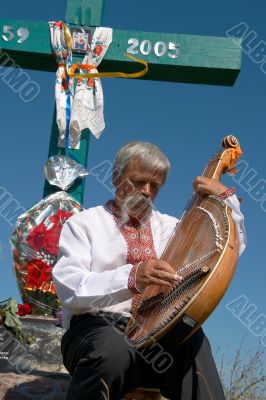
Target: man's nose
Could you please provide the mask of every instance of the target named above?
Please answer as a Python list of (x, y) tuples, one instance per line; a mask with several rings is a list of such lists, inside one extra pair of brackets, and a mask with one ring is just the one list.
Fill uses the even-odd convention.
[(147, 183), (142, 186), (141, 191), (141, 192), (144, 196), (149, 197), (151, 196), (151, 187), (150, 183), (147, 182)]

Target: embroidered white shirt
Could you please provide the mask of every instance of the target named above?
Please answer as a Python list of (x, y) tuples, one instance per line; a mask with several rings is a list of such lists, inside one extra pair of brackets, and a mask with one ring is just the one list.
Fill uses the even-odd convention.
[[(128, 279), (132, 264), (126, 263), (127, 257), (127, 244), (109, 210), (103, 206), (97, 206), (75, 215), (65, 222), (61, 234), (59, 244), (59, 258), (52, 272), (58, 296), (61, 301), (63, 310), (63, 327), (68, 329), (71, 316), (87, 312), (94, 314), (100, 311), (119, 313), (129, 317), (133, 294), (128, 288)], [(178, 221), (175, 217), (163, 214), (158, 211), (153, 211), (150, 220), (156, 254), (159, 259)], [(232, 209), (232, 214), (239, 236), (241, 254), (246, 245), (246, 239), (243, 216), (240, 212), (238, 198), (234, 195), (225, 200)]]

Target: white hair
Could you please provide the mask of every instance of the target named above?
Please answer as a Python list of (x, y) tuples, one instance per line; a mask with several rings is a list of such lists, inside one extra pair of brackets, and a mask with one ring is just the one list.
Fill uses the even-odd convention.
[(170, 163), (168, 159), (162, 151), (155, 145), (148, 142), (136, 141), (132, 141), (122, 146), (118, 151), (114, 162), (113, 171), (113, 179), (114, 185), (117, 178), (122, 176), (127, 168), (130, 162), (134, 159), (138, 160), (143, 168), (151, 170), (162, 175), (162, 183), (165, 183), (170, 167)]

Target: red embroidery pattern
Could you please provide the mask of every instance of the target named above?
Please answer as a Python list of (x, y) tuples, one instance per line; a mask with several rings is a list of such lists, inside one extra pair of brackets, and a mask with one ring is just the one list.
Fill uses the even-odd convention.
[[(120, 230), (127, 244), (127, 262), (133, 264), (153, 258), (157, 258), (154, 246), (152, 232), (150, 223), (145, 227), (141, 229), (137, 229), (130, 221), (129, 223), (122, 226), (120, 226)], [(111, 200), (106, 203), (107, 209), (111, 212), (117, 224), (119, 221), (119, 211), (112, 200)]]
[(148, 226), (142, 229), (137, 229), (133, 226), (129, 226), (125, 225), (121, 228), (121, 232), (127, 243), (127, 263), (135, 264), (152, 258), (156, 258), (156, 254), (155, 252), (152, 234), (150, 223), (149, 222)]
[(139, 264), (140, 263), (136, 264), (131, 268), (130, 273), (128, 279), (128, 287), (134, 294), (138, 294), (141, 292), (137, 289), (136, 284), (136, 275)]
[(218, 196), (220, 199), (224, 200), (236, 193), (236, 189), (234, 187), (230, 187)]
[[(118, 225), (121, 232), (127, 244), (127, 262), (134, 265), (146, 260), (152, 259), (157, 257), (155, 250), (154, 245), (151, 227), (150, 222), (145, 228), (139, 229), (130, 222), (121, 226), (119, 224), (120, 213), (113, 200), (109, 200), (105, 205), (107, 209), (111, 212), (115, 221)], [(134, 288), (133, 290), (136, 294), (135, 288), (137, 290), (135, 282), (136, 267), (133, 271), (132, 267), (132, 275), (130, 272), (129, 281), (129, 288)]]

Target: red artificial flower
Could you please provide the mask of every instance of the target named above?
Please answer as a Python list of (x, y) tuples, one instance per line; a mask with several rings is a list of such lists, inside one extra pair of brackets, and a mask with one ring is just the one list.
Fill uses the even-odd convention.
[(61, 54), (63, 59), (65, 60), (67, 56), (67, 51), (65, 50), (63, 50)]
[(63, 210), (58, 210), (58, 212), (54, 215), (50, 217), (50, 221), (57, 225), (61, 224), (61, 225), (69, 218), (73, 215), (73, 213), (67, 212)]
[(52, 278), (51, 273), (52, 269), (52, 265), (48, 265), (44, 262), (41, 260), (33, 259), (35, 260), (32, 260), (27, 263), (27, 267), (28, 273), (26, 277), (26, 288), (35, 290), (36, 289), (40, 288), (41, 285), (46, 281), (51, 281)]
[(43, 244), (43, 249), (49, 253), (51, 255), (57, 257), (58, 255), (58, 245), (60, 234), (62, 227), (59, 227), (58, 231), (55, 230), (53, 233), (52, 229), (48, 231), (44, 239)]
[(69, 82), (68, 84), (67, 80), (63, 80), (61, 84), (61, 89), (67, 91), (69, 88)]
[(53, 224), (51, 228), (49, 229), (46, 228), (45, 224), (42, 223), (33, 229), (30, 233), (27, 238), (27, 242), (37, 253), (41, 250), (45, 251), (52, 256), (57, 257), (58, 255), (58, 244), (60, 235), (62, 228), (62, 226), (67, 219), (74, 214), (63, 210), (59, 210), (56, 214), (51, 216), (49, 219)]
[(95, 82), (93, 78), (89, 78), (87, 82), (88, 86), (92, 88), (96, 87), (95, 86)]
[(61, 22), (63, 21), (58, 21), (60, 22), (54, 22), (54, 26), (57, 27), (62, 28), (63, 23)]
[(18, 271), (20, 271), (20, 265), (17, 263), (15, 263), (15, 269)]
[(18, 249), (16, 248), (14, 248), (14, 257), (19, 258), (20, 257), (20, 253)]
[(33, 231), (28, 235), (27, 240), (28, 243), (34, 250), (39, 251), (43, 246), (43, 244), (44, 238), (47, 232), (46, 226), (42, 223), (33, 229)]
[(97, 56), (101, 56), (100, 55), (103, 49), (103, 46), (99, 45), (97, 45), (94, 50), (94, 52)]
[(16, 314), (18, 314), (20, 316), (24, 316), (31, 313), (32, 311), (32, 306), (27, 304), (18, 304), (18, 307), (19, 309)]

